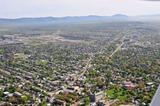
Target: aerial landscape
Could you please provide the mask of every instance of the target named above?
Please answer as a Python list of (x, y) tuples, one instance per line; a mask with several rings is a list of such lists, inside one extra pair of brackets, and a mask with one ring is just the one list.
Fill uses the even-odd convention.
[(142, 15), (132, 16), (121, 14), (115, 14), (113, 15), (104, 16), (94, 15), (77, 16), (55, 17), (23, 18), (0, 18), (0, 106), (159, 106), (160, 104), (150, 105), (156, 91), (160, 83), (160, 15)]

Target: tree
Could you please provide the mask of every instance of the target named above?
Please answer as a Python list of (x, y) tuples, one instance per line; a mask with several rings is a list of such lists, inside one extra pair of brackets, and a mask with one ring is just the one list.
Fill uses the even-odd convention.
[(85, 105), (85, 106), (89, 106), (90, 101), (89, 97), (85, 97), (84, 101)]
[(41, 103), (40, 102), (39, 106), (47, 106), (47, 104), (46, 100), (43, 99)]
[(10, 87), (5, 90), (11, 93), (14, 93), (16, 89), (15, 87), (11, 86)]
[(3, 95), (3, 90), (0, 90), (0, 101), (2, 99)]
[(23, 103), (26, 103), (29, 99), (29, 97), (25, 95), (21, 96), (21, 99)]

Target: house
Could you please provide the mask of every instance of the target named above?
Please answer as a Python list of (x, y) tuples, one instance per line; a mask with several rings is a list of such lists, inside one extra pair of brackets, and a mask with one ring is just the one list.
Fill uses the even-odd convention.
[(105, 94), (103, 92), (100, 92), (96, 93), (95, 97), (96, 95), (96, 101), (98, 101), (105, 97)]
[(21, 97), (22, 95), (22, 94), (18, 92), (14, 92), (14, 94), (13, 95), (17, 97)]
[(71, 92), (71, 93), (75, 92), (79, 93), (80, 92), (80, 88), (77, 86), (70, 86), (72, 87), (68, 87), (64, 89), (64, 92)]
[(135, 85), (130, 81), (124, 81), (123, 83), (123, 87), (128, 88), (126, 89), (131, 89), (135, 88)]

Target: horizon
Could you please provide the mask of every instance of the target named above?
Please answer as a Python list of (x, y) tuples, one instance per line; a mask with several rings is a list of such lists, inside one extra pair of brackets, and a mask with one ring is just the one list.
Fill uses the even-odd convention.
[(147, 16), (153, 16), (160, 15), (160, 13), (154, 14), (147, 14), (135, 15), (131, 15), (133, 16), (125, 14), (117, 13), (118, 14), (106, 15), (79, 15), (75, 16), (77, 15), (73, 16), (75, 15), (71, 16), (44, 16), (30, 17), (25, 16), (27, 17), (19, 17), (11, 18), (7, 18), (3, 17), (5, 18), (1, 17), (0, 18), (1, 19), (21, 19), (25, 18), (23, 19), (27, 18), (25, 19), (34, 18), (32, 19), (37, 18), (69, 18), (67, 17), (72, 18), (85, 17), (93, 16), (102, 17), (112, 17), (116, 15), (123, 15), (129, 17), (134, 17)]

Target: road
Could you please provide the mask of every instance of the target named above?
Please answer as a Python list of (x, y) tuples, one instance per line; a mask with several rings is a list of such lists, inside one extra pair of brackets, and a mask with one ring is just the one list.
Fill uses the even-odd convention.
[(83, 68), (82, 73), (79, 74), (81, 75), (76, 76), (73, 82), (70, 83), (73, 84), (83, 76), (84, 76), (84, 75), (87, 71), (87, 69), (91, 66), (91, 62), (94, 56), (92, 53), (91, 53), (89, 58), (86, 63), (85, 67)]
[(108, 57), (111, 58), (115, 55), (114, 54), (118, 52), (124, 44), (124, 42), (123, 42), (113, 51), (115, 52), (111, 52), (113, 53)]
[[(87, 60), (86, 64), (81, 73), (78, 74), (80, 75), (75, 75), (74, 77), (75, 79), (71, 82), (69, 83), (71, 84), (68, 84), (65, 88), (69, 87), (71, 85), (74, 85), (76, 81), (77, 81), (82, 77), (83, 77), (85, 73), (86, 73), (89, 68), (90, 66), (91, 68), (91, 61), (93, 60), (94, 56), (94, 54), (92, 53), (88, 54), (90, 55), (89, 59)], [(122, 43), (118, 45), (118, 47), (111, 53), (112, 54), (106, 57), (106, 61), (109, 61), (121, 48), (124, 44), (124, 42), (123, 42), (125, 37), (125, 35), (122, 39), (121, 37), (121, 41)], [(58, 95), (55, 93), (60, 91), (58, 90), (55, 91), (49, 94), (52, 94), (52, 96)]]
[[(90, 53), (90, 57), (87, 61), (85, 66), (80, 74), (75, 76), (75, 79), (73, 80), (74, 81), (69, 84), (74, 85), (74, 83), (78, 80), (83, 76), (84, 76), (84, 75), (87, 71), (87, 70), (91, 65), (91, 61), (92, 61), (94, 56), (93, 53)], [(110, 61), (108, 60), (111, 59), (121, 48), (124, 44), (124, 41), (123, 43), (125, 36), (123, 36), (121, 40), (122, 43), (110, 54), (112, 55), (107, 56), (106, 61)]]
[[(76, 77), (74, 81), (71, 83), (74, 84), (78, 79), (79, 81), (79, 77), (80, 79), (83, 75), (84, 77), (84, 75), (87, 71), (87, 69), (91, 66), (90, 62), (91, 62), (94, 56), (91, 52), (90, 57), (87, 62), (86, 65), (83, 70), (81, 74), (77, 76)], [(121, 51), (121, 47), (125, 44), (124, 43), (125, 36), (123, 36), (123, 38), (121, 40), (122, 43), (119, 45), (118, 46), (111, 54), (112, 55), (107, 56), (106, 60), (109, 61), (109, 59), (111, 59), (120, 49)]]
[[(122, 43), (118, 45), (116, 49), (111, 53), (112, 54), (106, 57), (106, 61), (109, 61), (120, 49), (121, 51), (121, 49), (124, 44), (124, 43), (125, 35), (121, 40)], [(105, 103), (106, 106), (110, 106), (117, 102), (119, 100), (117, 99), (113, 100), (107, 101)], [(101, 91), (96, 94), (100, 93), (105, 91)]]

